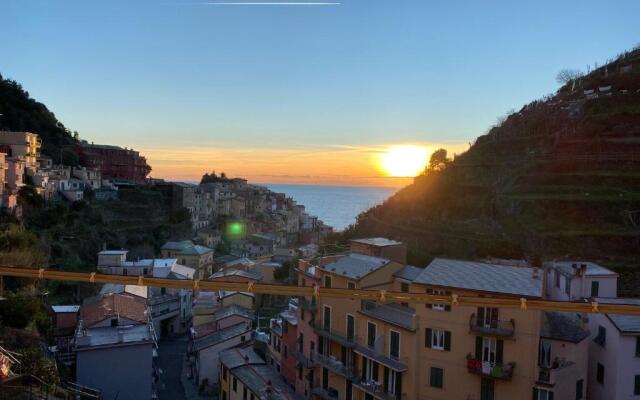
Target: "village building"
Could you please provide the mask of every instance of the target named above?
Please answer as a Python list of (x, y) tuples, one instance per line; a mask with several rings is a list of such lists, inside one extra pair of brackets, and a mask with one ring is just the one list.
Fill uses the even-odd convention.
[(153, 358), (156, 340), (148, 309), (145, 300), (125, 293), (106, 295), (91, 303), (83, 305), (80, 310), (80, 319), (75, 337), (76, 365), (76, 382), (81, 385), (99, 389), (104, 398), (115, 398), (128, 400), (149, 399), (153, 397), (155, 392), (154, 379), (155, 372)]

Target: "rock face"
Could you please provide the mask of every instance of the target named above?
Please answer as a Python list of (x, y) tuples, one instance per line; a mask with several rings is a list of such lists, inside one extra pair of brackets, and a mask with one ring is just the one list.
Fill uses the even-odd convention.
[(564, 257), (598, 260), (615, 268), (624, 275), (632, 278), (640, 248), (640, 50), (636, 49), (587, 75), (565, 84), (555, 95), (530, 103), (478, 138), (468, 151), (452, 160), (444, 170), (417, 177), (413, 184), (402, 190), (384, 204), (363, 213), (354, 228), (347, 232), (347, 236), (384, 235), (407, 241), (413, 262), (423, 262), (434, 256), (527, 258), (534, 261)]

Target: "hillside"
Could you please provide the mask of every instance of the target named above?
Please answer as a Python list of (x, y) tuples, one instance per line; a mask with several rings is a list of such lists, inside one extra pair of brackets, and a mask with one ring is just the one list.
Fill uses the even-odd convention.
[(60, 156), (66, 165), (76, 165), (78, 160), (73, 148), (78, 139), (65, 127), (45, 105), (31, 98), (28, 92), (24, 90), (20, 84), (13, 80), (5, 79), (0, 74), (0, 122), (0, 130), (21, 131), (27, 131), (38, 133), (43, 143), (42, 153), (53, 158), (55, 163), (60, 163)]
[(457, 156), (441, 171), (432, 171), (415, 179), (413, 184), (400, 191), (385, 203), (362, 214), (355, 225), (346, 232), (346, 236), (383, 235), (406, 241), (409, 245), (412, 261), (422, 265), (435, 256), (474, 258), (490, 256), (527, 259), (537, 261), (566, 257), (599, 261), (623, 273), (623, 289), (631, 289), (640, 279), (638, 256), (640, 251), (640, 49), (635, 49), (586, 75), (568, 82), (553, 95), (525, 106), (479, 137), (466, 153)]

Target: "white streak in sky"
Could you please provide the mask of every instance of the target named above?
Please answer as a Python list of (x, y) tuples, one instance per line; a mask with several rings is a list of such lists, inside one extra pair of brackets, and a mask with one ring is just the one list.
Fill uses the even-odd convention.
[(212, 5), (278, 5), (301, 6), (318, 6), (337, 5), (342, 4), (338, 2), (209, 2), (205, 4)]

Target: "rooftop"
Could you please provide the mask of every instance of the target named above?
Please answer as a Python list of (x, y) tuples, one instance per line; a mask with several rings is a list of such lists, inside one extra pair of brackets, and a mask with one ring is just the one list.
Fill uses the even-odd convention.
[(214, 321), (218, 321), (225, 318), (235, 315), (237, 315), (253, 320), (255, 315), (254, 311), (241, 306), (239, 305), (233, 304), (222, 308), (218, 310), (214, 314)]
[(608, 269), (597, 264), (592, 262), (576, 261), (557, 261), (552, 263), (552, 267), (559, 271), (566, 276), (571, 276), (575, 275), (575, 269), (585, 265), (586, 268), (586, 276), (617, 276), (618, 274)]
[(542, 297), (542, 272), (538, 278), (534, 278), (534, 268), (517, 267), (491, 264), (480, 262), (455, 260), (436, 258), (422, 271), (414, 281), (421, 284), (503, 294), (515, 295), (529, 297)]
[(282, 400), (303, 399), (303, 397), (295, 393), (293, 389), (287, 384), (283, 380), (278, 372), (271, 366), (261, 363), (250, 361), (256, 359), (251, 357), (249, 362), (230, 369), (230, 373), (238, 379), (245, 385), (261, 400)]
[(348, 278), (359, 279), (383, 267), (389, 263), (389, 260), (355, 253), (351, 253), (338, 259), (334, 262), (319, 268), (325, 271), (337, 274)]
[(128, 252), (128, 250), (103, 250), (98, 253), (98, 255), (126, 255)]
[(226, 367), (230, 369), (245, 365), (252, 365), (265, 364), (265, 362), (253, 349), (249, 348), (235, 348), (227, 350), (220, 353), (220, 362)]
[(547, 339), (558, 340), (577, 343), (589, 336), (589, 331), (583, 328), (581, 318), (578, 314), (567, 312), (543, 312), (540, 336)]
[(79, 311), (80, 307), (79, 305), (53, 305), (51, 307), (54, 313), (76, 313)]
[(287, 310), (283, 311), (279, 314), (282, 319), (286, 321), (290, 324), (292, 325), (296, 325), (298, 324), (298, 320), (295, 311), (291, 310)]
[(223, 342), (235, 337), (251, 331), (250, 323), (242, 322), (232, 326), (216, 331), (208, 335), (194, 339), (193, 346), (194, 351), (199, 351)]
[(262, 278), (260, 274), (255, 272), (241, 270), (237, 270), (233, 269), (234, 270), (220, 271), (216, 272), (209, 277), (209, 280), (213, 280), (222, 278), (227, 277), (232, 277), (236, 276), (245, 278), (258, 281)]
[(394, 277), (411, 281), (415, 280), (418, 276), (424, 269), (422, 268), (417, 267), (409, 265), (407, 265), (395, 273), (394, 272)]
[[(613, 314), (607, 314), (607, 316), (620, 332), (623, 333), (635, 334), (640, 333), (640, 316)], [(640, 299), (636, 298), (596, 298), (597, 303), (610, 304), (637, 305), (640, 305)]]
[(361, 313), (387, 322), (409, 330), (415, 330), (415, 309), (395, 303), (383, 304), (377, 303), (373, 301), (362, 301)]
[(127, 285), (111, 283), (105, 283), (102, 287), (99, 294), (104, 296), (105, 295), (115, 293), (128, 293), (146, 299), (148, 296), (148, 290), (146, 286), (131, 285)]
[(112, 293), (104, 296), (94, 303), (83, 305), (80, 310), (80, 317), (83, 321), (83, 327), (89, 327), (101, 321), (115, 317), (119, 319), (124, 318), (141, 323), (146, 323), (148, 319), (147, 312), (146, 300), (126, 293)]
[(351, 242), (353, 242), (378, 247), (382, 247), (398, 245), (402, 244), (402, 242), (380, 237), (372, 238), (352, 239)]
[(133, 325), (113, 327), (104, 327), (87, 329), (83, 334), (76, 336), (75, 344), (78, 349), (81, 349), (89, 347), (128, 344), (128, 345), (140, 342), (147, 342), (152, 343), (152, 336), (148, 324)]

